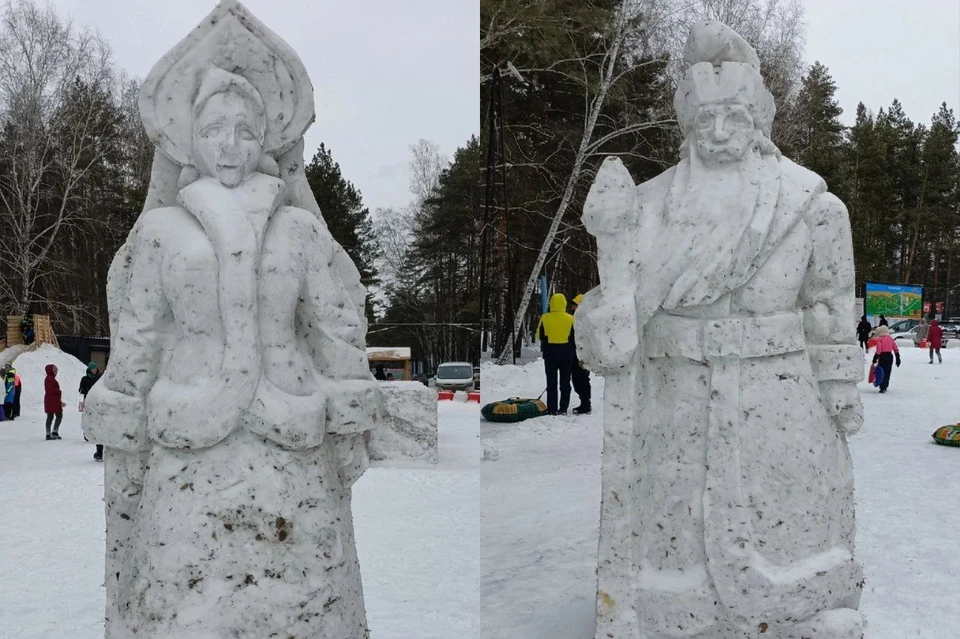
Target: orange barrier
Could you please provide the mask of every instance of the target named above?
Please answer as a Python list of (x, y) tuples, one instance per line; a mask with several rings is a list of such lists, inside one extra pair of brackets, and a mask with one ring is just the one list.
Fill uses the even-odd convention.
[(470, 402), (480, 403), (480, 391), (469, 391), (467, 397), (467, 401)]
[(454, 398), (454, 392), (449, 390), (440, 390), (438, 393), (438, 401), (452, 401)]

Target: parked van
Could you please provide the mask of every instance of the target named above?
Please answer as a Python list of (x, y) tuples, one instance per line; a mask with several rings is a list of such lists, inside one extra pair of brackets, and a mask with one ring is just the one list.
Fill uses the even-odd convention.
[(437, 370), (435, 378), (435, 387), (439, 390), (472, 390), (475, 384), (474, 373), (474, 368), (471, 363), (465, 362), (448, 362), (440, 364)]

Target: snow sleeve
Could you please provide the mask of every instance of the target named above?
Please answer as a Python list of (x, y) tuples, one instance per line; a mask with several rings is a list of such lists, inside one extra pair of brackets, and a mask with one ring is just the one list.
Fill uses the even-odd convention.
[(812, 251), (800, 297), (807, 347), (814, 375), (818, 382), (825, 407), (829, 415), (837, 417), (843, 430), (849, 434), (858, 431), (862, 423), (862, 406), (856, 385), (864, 376), (863, 353), (850, 334), (849, 328), (854, 306), (854, 271), (851, 229), (847, 212), (842, 202), (834, 194), (825, 193), (814, 200), (806, 220), (811, 233)]
[(311, 253), (306, 279), (307, 288), (301, 308), (303, 338), (308, 345), (314, 363), (323, 378), (330, 382), (327, 398), (326, 431), (332, 434), (360, 433), (374, 428), (382, 413), (382, 400), (379, 388), (370, 372), (365, 345), (367, 324), (362, 307), (357, 307), (335, 266), (336, 251), (334, 241), (329, 232), (317, 223), (314, 228), (319, 240), (318, 250)]
[(147, 449), (145, 397), (155, 379), (159, 365), (162, 335), (172, 320), (172, 314), (162, 291), (162, 241), (151, 221), (155, 216), (148, 214), (132, 232), (128, 272), (129, 281), (112, 339), (110, 363), (99, 383), (90, 388), (82, 416), (82, 428), (88, 440), (131, 452)]

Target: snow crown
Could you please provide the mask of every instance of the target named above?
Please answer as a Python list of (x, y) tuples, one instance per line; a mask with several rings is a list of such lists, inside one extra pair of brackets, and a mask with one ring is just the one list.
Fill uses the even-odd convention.
[(302, 62), (290, 46), (253, 16), (245, 7), (235, 0), (224, 0), (185, 38), (171, 49), (150, 71), (141, 88), (139, 103), (141, 116), (147, 135), (161, 151), (181, 166), (192, 165), (192, 115), (205, 82), (224, 80), (215, 71), (220, 70), (233, 77), (240, 76), (246, 84), (231, 79), (231, 85), (246, 95), (257, 95), (265, 115), (264, 152), (276, 157), (293, 147), (301, 138), (314, 119), (313, 88)]
[(688, 39), (683, 59), (690, 65), (679, 84), (674, 97), (674, 106), (682, 129), (689, 134), (693, 127), (701, 107), (706, 104), (727, 103), (740, 104), (747, 108), (754, 120), (755, 125), (766, 137), (770, 138), (775, 111), (773, 96), (765, 86), (760, 71), (759, 59), (753, 48), (740, 36), (724, 24), (714, 21), (707, 21), (693, 25)]

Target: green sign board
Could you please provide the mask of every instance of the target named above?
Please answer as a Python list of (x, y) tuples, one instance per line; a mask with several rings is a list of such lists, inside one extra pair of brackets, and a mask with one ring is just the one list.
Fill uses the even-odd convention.
[(880, 284), (867, 282), (866, 287), (866, 296), (865, 301), (866, 315), (873, 317), (883, 315), (889, 318), (915, 318), (919, 319), (922, 315), (922, 286)]

